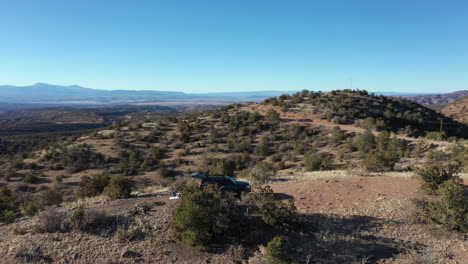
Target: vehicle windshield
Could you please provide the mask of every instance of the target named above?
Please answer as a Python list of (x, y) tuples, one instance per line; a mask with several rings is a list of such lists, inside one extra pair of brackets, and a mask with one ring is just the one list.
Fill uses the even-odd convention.
[(226, 178), (234, 184), (238, 183), (235, 181), (237, 180), (235, 180), (232, 178), (228, 176)]

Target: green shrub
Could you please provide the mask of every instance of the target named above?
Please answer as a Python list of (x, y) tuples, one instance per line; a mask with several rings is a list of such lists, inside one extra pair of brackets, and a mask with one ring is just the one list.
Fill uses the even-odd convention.
[(272, 152), (270, 148), (267, 143), (260, 143), (255, 149), (255, 154), (259, 156), (268, 156), (273, 153)]
[(446, 228), (463, 232), (468, 232), (468, 195), (464, 193), (463, 185), (452, 179), (446, 181), (440, 185), (436, 193), (438, 195), (429, 201), (419, 201), (418, 205), (422, 208), (423, 215), (422, 217), (425, 222), (442, 225)]
[(4, 210), (0, 215), (0, 222), (8, 222), (6, 223), (14, 222), (12, 221), (16, 218), (17, 214), (15, 211), (11, 210)]
[(357, 148), (359, 152), (367, 154), (368, 153), (374, 148), (375, 148), (376, 144), (375, 136), (370, 131), (366, 130), (366, 131), (360, 134), (355, 138), (353, 143), (356, 148)]
[(85, 214), (85, 210), (83, 206), (80, 206), (73, 212), (70, 218), (70, 220), (72, 223), (73, 224), (81, 222), (84, 218)]
[(110, 178), (108, 175), (104, 174), (98, 174), (100, 175), (95, 175), (91, 177), (82, 177), (78, 191), (78, 197), (84, 198), (85, 197), (91, 197), (99, 195), (103, 192), (105, 187), (109, 184), (109, 180)]
[(64, 175), (57, 175), (56, 178), (56, 182), (59, 184), (63, 182)]
[(339, 127), (340, 126), (335, 126), (331, 131), (328, 140), (331, 144), (336, 146), (344, 142), (344, 141), (347, 137), (346, 132)]
[(444, 140), (448, 137), (447, 136), (445, 132), (433, 131), (429, 131), (431, 132), (427, 132), (425, 137), (430, 140)]
[(294, 200), (290, 199), (286, 202), (275, 199), (275, 195), (272, 189), (268, 186), (258, 188), (258, 192), (251, 195), (254, 205), (257, 209), (261, 215), (264, 222), (269, 225), (280, 228), (296, 228), (298, 223), (297, 212), (297, 208), (295, 207)]
[(52, 188), (54, 189), (49, 189), (43, 192), (40, 196), (40, 203), (45, 206), (48, 206), (62, 203), (63, 199), (63, 192), (56, 188)]
[(71, 215), (70, 220), (72, 224), (72, 228), (79, 231), (84, 232), (95, 234), (103, 233), (103, 234), (107, 235), (115, 229), (115, 222), (113, 218), (101, 211), (97, 211), (85, 210), (84, 206), (79, 206)]
[(416, 207), (415, 215), (414, 215), (417, 220), (427, 223), (443, 225), (446, 228), (463, 232), (468, 232), (468, 195), (464, 192), (462, 184), (454, 180), (448, 180), (441, 184), (438, 189), (435, 196), (427, 196), (423, 198), (413, 199), (412, 202)]
[(112, 200), (131, 197), (130, 196), (132, 188), (132, 186), (130, 180), (121, 175), (113, 175), (110, 179), (109, 184), (105, 187), (104, 192), (107, 196), (109, 196)]
[(374, 151), (370, 153), (369, 153), (363, 161), (363, 165), (364, 167), (367, 171), (376, 172), (384, 172), (393, 170), (395, 165), (400, 159), (399, 155), (398, 154), (387, 151), (383, 152), (379, 151)]
[(34, 184), (38, 182), (39, 182), (39, 178), (34, 175), (30, 174), (29, 174), (25, 176), (22, 181), (29, 184)]
[(6, 187), (1, 187), (0, 190), (0, 221), (9, 221), (12, 219), (11, 217), (17, 211), (18, 207), (18, 200), (16, 196)]
[(185, 189), (182, 193), (182, 197), (178, 205), (173, 212), (173, 222), (172, 229), (176, 237), (196, 248), (202, 250), (207, 248), (212, 242), (214, 238), (214, 235), (212, 231), (217, 219), (217, 216), (221, 201), (216, 195), (215, 192), (209, 190), (203, 191), (199, 190), (195, 187), (191, 187)]
[(229, 193), (222, 194), (217, 187), (212, 185), (207, 188), (200, 190), (195, 186), (186, 187), (182, 193), (182, 197), (178, 205), (173, 212), (172, 230), (175, 237), (200, 250), (207, 249), (210, 245), (216, 241), (223, 241), (225, 242), (229, 239), (240, 235), (239, 227), (243, 220), (244, 213), (237, 204), (237, 200)]
[(330, 155), (326, 153), (320, 153), (308, 152), (304, 157), (304, 167), (306, 171), (310, 171), (327, 170), (332, 168), (332, 161)]
[(275, 166), (269, 162), (259, 161), (254, 168), (250, 169), (248, 169), (248, 172), (246, 176), (248, 176), (251, 182), (255, 187), (260, 186), (266, 183), (271, 177), (275, 175), (277, 171)]
[(289, 260), (287, 256), (284, 244), (281, 238), (279, 237), (275, 237), (269, 242), (268, 243), (266, 249), (267, 254), (267, 258), (269, 261), (269, 263), (276, 264), (284, 264), (289, 263)]
[(278, 123), (280, 119), (280, 114), (273, 109), (269, 109), (267, 112), (265, 117), (268, 122), (273, 123)]
[(457, 162), (453, 162), (446, 165), (441, 162), (436, 162), (438, 163), (431, 164), (424, 167), (418, 167), (414, 169), (419, 178), (421, 182), (421, 188), (430, 194), (435, 194), (439, 186), (446, 181), (451, 180), (460, 181), (458, 174), (460, 171), (460, 164)]
[(175, 176), (175, 172), (172, 170), (168, 168), (167, 168), (163, 163), (157, 171), (157, 174), (162, 178), (168, 178), (173, 177)]
[(233, 176), (236, 168), (236, 163), (232, 160), (220, 159), (216, 159), (210, 167), (209, 172), (210, 175), (232, 176)]
[(35, 204), (33, 203), (29, 203), (23, 211), (23, 215), (30, 217), (31, 217), (35, 216), (38, 212), (39, 211), (39, 207)]

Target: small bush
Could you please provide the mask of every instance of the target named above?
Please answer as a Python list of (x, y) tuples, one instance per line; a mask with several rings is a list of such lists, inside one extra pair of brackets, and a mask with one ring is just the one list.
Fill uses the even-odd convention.
[(163, 162), (160, 163), (160, 167), (157, 171), (157, 174), (162, 178), (169, 178), (175, 176), (175, 172), (167, 167)]
[(34, 246), (30, 245), (32, 246), (25, 247), (20, 249), (15, 255), (15, 259), (19, 261), (21, 263), (48, 263), (52, 262), (52, 260), (49, 256), (45, 255), (40, 247)]
[(173, 213), (173, 224), (172, 228), (176, 237), (198, 249), (206, 249), (211, 243), (213, 239), (212, 229), (216, 222), (216, 217), (218, 209), (220, 205), (220, 201), (213, 191), (201, 191), (194, 187), (191, 187), (184, 190), (182, 194), (182, 198)]
[(256, 164), (256, 167), (249, 170), (248, 171), (247, 175), (250, 179), (251, 183), (255, 186), (260, 186), (266, 183), (270, 178), (276, 174), (276, 169), (274, 165), (270, 163), (261, 161)]
[(80, 207), (74, 211), (70, 218), (72, 224), (72, 228), (77, 231), (89, 233), (94, 234), (98, 234), (107, 235), (115, 230), (115, 226), (114, 219), (106, 214), (102, 211), (87, 210), (83, 207)]
[(35, 226), (35, 231), (39, 233), (51, 233), (64, 231), (64, 226), (65, 214), (55, 209), (50, 209), (45, 211), (44, 211), (40, 214), (39, 215), (37, 224)]
[(78, 192), (78, 197), (84, 198), (85, 197), (91, 197), (99, 195), (103, 192), (105, 187), (109, 184), (109, 180), (110, 178), (109, 176), (104, 174), (99, 174), (101, 175), (97, 175), (90, 177), (82, 177), (80, 184), (80, 186)]
[(447, 228), (463, 232), (468, 232), (468, 195), (465, 194), (462, 185), (454, 180), (448, 180), (441, 184), (437, 192), (437, 198), (427, 203), (424, 217), (426, 222), (443, 225)]
[(1, 187), (0, 190), (0, 221), (11, 221), (14, 217), (12, 219), (12, 215), (18, 210), (18, 198), (6, 187)]
[(24, 177), (22, 181), (29, 184), (34, 184), (38, 182), (39, 182), (39, 178), (34, 175), (30, 174), (29, 174), (25, 177)]
[(366, 170), (372, 172), (384, 172), (393, 170), (395, 165), (400, 159), (399, 155), (398, 154), (387, 151), (383, 152), (379, 151), (372, 151), (374, 152), (368, 154), (366, 158), (363, 161), (363, 165)]
[(294, 200), (290, 199), (286, 202), (276, 200), (273, 191), (269, 186), (262, 187), (264, 188), (259, 188), (257, 193), (251, 194), (251, 197), (255, 206), (258, 210), (261, 215), (264, 222), (269, 225), (280, 228), (289, 228), (289, 229), (298, 227), (297, 208), (295, 207)]
[(108, 196), (113, 200), (125, 198), (131, 197), (130, 196), (132, 189), (132, 185), (130, 181), (131, 180), (129, 180), (123, 176), (119, 175), (113, 175), (110, 179), (109, 184), (105, 187), (104, 192), (107, 196)]
[(254, 151), (256, 155), (266, 157), (264, 156), (268, 156), (272, 154), (272, 150), (270, 148), (267, 143), (260, 143), (255, 149)]
[(56, 188), (52, 188), (54, 189), (49, 189), (43, 192), (40, 196), (40, 203), (44, 206), (48, 206), (62, 203), (63, 199), (63, 192)]
[(56, 177), (56, 181), (59, 185), (60, 184), (63, 182), (64, 175), (57, 175)]
[(442, 162), (438, 162), (424, 167), (418, 167), (414, 169), (419, 178), (421, 182), (421, 188), (429, 194), (435, 194), (439, 186), (446, 181), (450, 180), (454, 180), (458, 182), (461, 180), (457, 175), (460, 171), (460, 164), (456, 162), (450, 163), (445, 166)]
[(140, 229), (131, 230), (120, 228), (115, 233), (114, 238), (119, 242), (123, 243), (127, 243), (138, 239), (143, 237), (144, 234), (143, 233)]
[(310, 171), (327, 170), (332, 168), (332, 161), (330, 155), (326, 153), (311, 153), (313, 152), (306, 154), (304, 158), (304, 167), (306, 171)]
[(172, 230), (175, 237), (200, 250), (207, 249), (213, 242), (222, 238), (225, 241), (228, 236), (231, 237), (239, 235), (239, 225), (242, 221), (243, 215), (236, 204), (234, 198), (228, 195), (223, 196), (215, 186), (210, 186), (204, 190), (200, 190), (195, 186), (189, 186), (182, 193), (182, 198), (173, 213)]
[(209, 172), (210, 175), (232, 176), (234, 175), (234, 172), (236, 168), (236, 164), (233, 160), (221, 159), (216, 159), (210, 167)]
[(23, 215), (30, 217), (31, 217), (35, 216), (38, 212), (39, 211), (39, 207), (35, 204), (33, 203), (29, 203), (23, 211)]
[(229, 257), (230, 261), (229, 263), (234, 264), (242, 264), (243, 262), (243, 260), (246, 254), (246, 252), (243, 246), (241, 245), (233, 245), (228, 248), (227, 253)]
[(281, 238), (279, 237), (275, 237), (269, 242), (268, 243), (266, 249), (267, 254), (267, 258), (271, 264), (284, 264), (289, 263), (287, 256), (285, 252), (285, 247), (283, 242)]
[(83, 206), (81, 206), (73, 212), (70, 218), (72, 224), (76, 224), (82, 222), (84, 218), (85, 214), (85, 210)]
[(15, 211), (11, 210), (4, 210), (0, 216), (0, 222), (8, 222), (6, 223), (14, 222), (12, 221), (16, 218), (17, 214)]

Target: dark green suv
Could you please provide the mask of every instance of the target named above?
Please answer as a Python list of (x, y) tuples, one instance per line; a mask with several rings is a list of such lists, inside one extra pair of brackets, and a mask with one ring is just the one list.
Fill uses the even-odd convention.
[(221, 190), (226, 191), (234, 192), (238, 194), (247, 193), (251, 192), (251, 185), (247, 182), (241, 181), (237, 181), (232, 178), (228, 176), (208, 176), (198, 173), (192, 173), (192, 177), (202, 179), (199, 185), (199, 189), (204, 189), (207, 185), (211, 184), (215, 184), (219, 185)]

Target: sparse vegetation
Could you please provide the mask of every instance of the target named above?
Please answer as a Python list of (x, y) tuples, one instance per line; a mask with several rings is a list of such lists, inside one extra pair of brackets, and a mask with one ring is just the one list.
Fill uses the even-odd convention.
[(16, 216), (16, 212), (18, 209), (18, 200), (16, 196), (6, 187), (0, 187), (0, 221), (5, 222), (9, 222), (15, 218)]
[(428, 165), (424, 167), (419, 167), (415, 168), (415, 172), (419, 177), (421, 184), (422, 189), (428, 193), (428, 194), (432, 194), (436, 193), (440, 185), (449, 180), (453, 180), (459, 182), (460, 178), (457, 176), (460, 171), (460, 167), (459, 163), (451, 163), (447, 165), (441, 162), (436, 163)]
[(285, 264), (289, 263), (287, 255), (285, 252), (285, 248), (284, 243), (280, 237), (275, 237), (269, 242), (268, 243), (266, 249), (269, 262), (273, 264)]
[[(173, 214), (173, 222), (172, 229), (176, 237), (200, 250), (206, 249), (227, 230), (233, 227), (230, 222), (234, 223), (232, 218), (224, 214), (233, 212), (229, 207), (234, 205), (231, 203), (225, 203), (219, 192), (214, 188), (210, 188), (202, 191), (192, 186), (184, 190), (182, 194), (182, 198), (179, 204)], [(224, 221), (219, 222), (220, 219)]]
[(108, 175), (104, 174), (100, 174), (90, 177), (82, 177), (78, 191), (78, 197), (84, 198), (85, 197), (90, 197), (99, 195), (103, 192), (105, 188), (109, 183), (110, 178)]
[(307, 153), (304, 158), (304, 167), (306, 171), (310, 171), (327, 170), (332, 168), (332, 161), (330, 155), (326, 153), (317, 153), (313, 151), (312, 151), (308, 153)]
[[(408, 198), (415, 194), (397, 189), (387, 193), (379, 184), (369, 186), (369, 182), (384, 180), (390, 175), (402, 176), (412, 189), (414, 183), (408, 177), (414, 167), (426, 193), (417, 202), (419, 220), (466, 233), (466, 195), (458, 174), (466, 168), (467, 154), (466, 141), (452, 136), (461, 136), (464, 126), (455, 127), (447, 118), (446, 133), (428, 121), (439, 115), (403, 99), (390, 98), (352, 90), (325, 93), (305, 91), (270, 99), (260, 104), (232, 105), (204, 112), (177, 114), (169, 118), (150, 119), (142, 123), (131, 118), (87, 135), (81, 134), (72, 137), (60, 136), (56, 140), (0, 137), (0, 183), (15, 191), (0, 196), (1, 221), (16, 221), (14, 230), (6, 223), (1, 225), (6, 237), (17, 230), (17, 239), (30, 238), (34, 240), (43, 235), (34, 233), (56, 232), (50, 236), (66, 246), (70, 246), (68, 236), (72, 239), (77, 237), (95, 246), (98, 241), (116, 248), (130, 245), (136, 249), (109, 254), (116, 258), (133, 255), (145, 261), (145, 256), (132, 251), (144, 251), (148, 244), (158, 250), (164, 245), (157, 262), (195, 262), (209, 259), (214, 263), (239, 263), (256, 258), (258, 246), (270, 263), (308, 262), (405, 262), (405, 258), (428, 260), (443, 263), (458, 250), (459, 237), (451, 237), (453, 232), (440, 229), (441, 237), (424, 232), (424, 228), (435, 228), (406, 221), (404, 215)], [(186, 174), (199, 171), (210, 175), (229, 175), (252, 184), (254, 193), (234, 198), (212, 189), (202, 191), (192, 187), (186, 188), (178, 201), (167, 201), (167, 192), (180, 191), (194, 183)], [(170, 232), (177, 238), (198, 249), (207, 250), (193, 255), (182, 253), (179, 246), (175, 247)], [(71, 249), (67, 262), (85, 261), (91, 258)], [(444, 250), (435, 245), (440, 241), (456, 241)], [(45, 255), (56, 250), (47, 244), (43, 247)], [(114, 201), (102, 197), (75, 201), (74, 199), (105, 195)], [(129, 197), (132, 190), (137, 191), (131, 200), (117, 200)], [(379, 177), (360, 177), (374, 174), (362, 170), (379, 173)], [(220, 253), (211, 254), (212, 246)]]
[(112, 199), (114, 200), (117, 199), (127, 198), (130, 196), (132, 188), (132, 184), (128, 179), (123, 176), (119, 175), (113, 175), (110, 179), (109, 183), (104, 189), (104, 193)]

